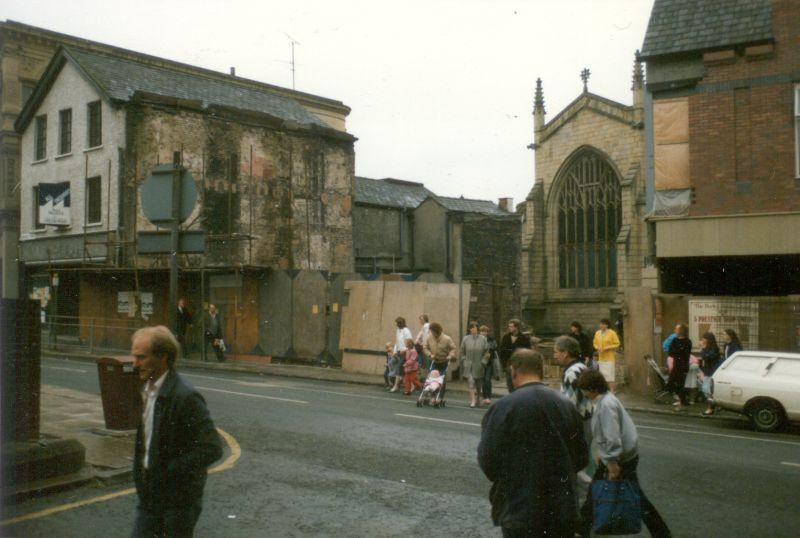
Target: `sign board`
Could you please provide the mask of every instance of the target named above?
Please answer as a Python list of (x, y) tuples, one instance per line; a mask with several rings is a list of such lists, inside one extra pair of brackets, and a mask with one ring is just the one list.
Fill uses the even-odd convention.
[(705, 332), (712, 332), (720, 343), (724, 341), (724, 329), (733, 329), (739, 337), (745, 349), (758, 349), (758, 340), (759, 304), (757, 300), (748, 301), (720, 298), (689, 300), (689, 337), (692, 341), (694, 348), (698, 350), (700, 339)]
[(60, 226), (69, 226), (71, 222), (70, 219), (70, 182), (62, 182), (60, 183), (40, 183), (37, 188), (38, 192), (38, 218), (40, 224)]
[(129, 314), (131, 310), (131, 304), (134, 299), (132, 296), (132, 292), (122, 291), (118, 293), (117, 308), (117, 314)]
[[(137, 233), (137, 254), (162, 254), (171, 252), (171, 235), (169, 231), (149, 231)], [(183, 253), (203, 253), (205, 250), (205, 235), (203, 231), (181, 231), (179, 237), (179, 243), (178, 252)]]
[[(174, 164), (162, 164), (155, 167), (148, 178), (144, 181), (141, 187), (141, 198), (142, 210), (147, 219), (155, 224), (172, 221), (172, 214), (173, 182), (177, 174), (175, 174), (176, 168)], [(186, 168), (178, 167), (181, 173), (179, 221), (184, 222), (194, 210), (198, 196), (196, 185), (191, 173)]]
[[(126, 314), (130, 317), (135, 317), (137, 313), (136, 310), (136, 291), (123, 291), (118, 293), (117, 313), (122, 314)], [(153, 292), (142, 292), (139, 294), (141, 302), (141, 314), (144, 316), (149, 316), (153, 314)]]

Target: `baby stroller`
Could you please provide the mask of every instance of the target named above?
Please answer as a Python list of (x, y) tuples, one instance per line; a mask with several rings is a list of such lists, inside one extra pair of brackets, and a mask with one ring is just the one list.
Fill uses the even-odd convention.
[(429, 374), (426, 379), (416, 405), (419, 407), (431, 405), (436, 408), (445, 406), (445, 402), (442, 396), (442, 392), (445, 381), (444, 377), (439, 371), (434, 369)]
[(664, 404), (672, 402), (671, 392), (666, 389), (668, 378), (668, 376), (650, 355), (645, 355), (645, 358), (651, 370), (655, 375), (656, 385), (654, 395), (654, 399), (655, 403)]

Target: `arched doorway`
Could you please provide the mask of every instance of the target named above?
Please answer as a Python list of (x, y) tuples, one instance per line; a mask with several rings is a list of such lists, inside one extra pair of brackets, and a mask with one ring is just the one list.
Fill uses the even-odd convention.
[(621, 200), (619, 179), (614, 169), (604, 156), (591, 149), (585, 149), (573, 157), (557, 180), (557, 221), (558, 277), (559, 287), (563, 289), (580, 288), (602, 288), (617, 287), (616, 239), (621, 225)]

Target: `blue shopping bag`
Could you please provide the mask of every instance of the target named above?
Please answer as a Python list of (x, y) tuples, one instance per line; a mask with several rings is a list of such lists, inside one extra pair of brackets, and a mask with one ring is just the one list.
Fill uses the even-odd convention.
[(595, 533), (599, 535), (618, 535), (635, 534), (641, 532), (641, 499), (638, 486), (635, 482), (628, 480), (611, 481), (607, 480), (596, 480), (592, 485), (593, 520), (592, 527)]

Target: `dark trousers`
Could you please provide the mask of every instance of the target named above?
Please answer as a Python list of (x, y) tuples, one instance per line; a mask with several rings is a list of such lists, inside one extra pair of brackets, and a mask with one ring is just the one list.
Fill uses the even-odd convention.
[[(639, 486), (642, 520), (654, 538), (665, 538), (671, 536), (670, 530), (656, 509)], [(593, 516), (592, 493), (590, 488), (586, 501), (581, 509), (581, 535), (586, 537), (590, 536)], [(621, 472), (620, 479), (629, 480), (639, 485), (636, 469), (638, 465), (638, 457), (621, 464)], [(593, 477), (593, 481), (604, 479), (607, 473), (607, 467), (601, 463), (598, 467)]]
[(179, 509), (169, 509), (154, 511), (139, 505), (137, 508), (133, 530), (131, 534), (132, 538), (192, 537), (195, 526), (201, 512), (200, 506), (183, 507)]
[(510, 367), (505, 367), (504, 370), (505, 374), (505, 378), (509, 394), (510, 393), (511, 393), (515, 390), (512, 379), (511, 371)]
[(485, 366), (484, 375), (482, 382), (482, 395), (484, 399), (492, 399), (492, 378), (494, 373), (492, 364), (491, 362)]
[(206, 351), (210, 344), (214, 352), (218, 362), (224, 362), (225, 358), (224, 354), (219, 346), (213, 346), (214, 337), (208, 336), (206, 339)]
[(149, 479), (147, 471), (143, 471), (143, 481), (139, 504), (136, 510), (134, 525), (131, 535), (134, 538), (193, 537), (193, 531), (203, 507), (199, 503), (193, 503), (180, 507), (163, 507), (160, 502), (153, 500), (154, 483)]
[(685, 382), (689, 369), (689, 365), (688, 358), (686, 361), (674, 359), (673, 367), (668, 379), (666, 389), (674, 394), (678, 395), (682, 404), (686, 404), (687, 399), (686, 395)]
[(186, 336), (185, 333), (177, 332), (176, 336), (181, 348), (182, 353), (184, 358), (188, 357), (188, 348), (186, 340)]

